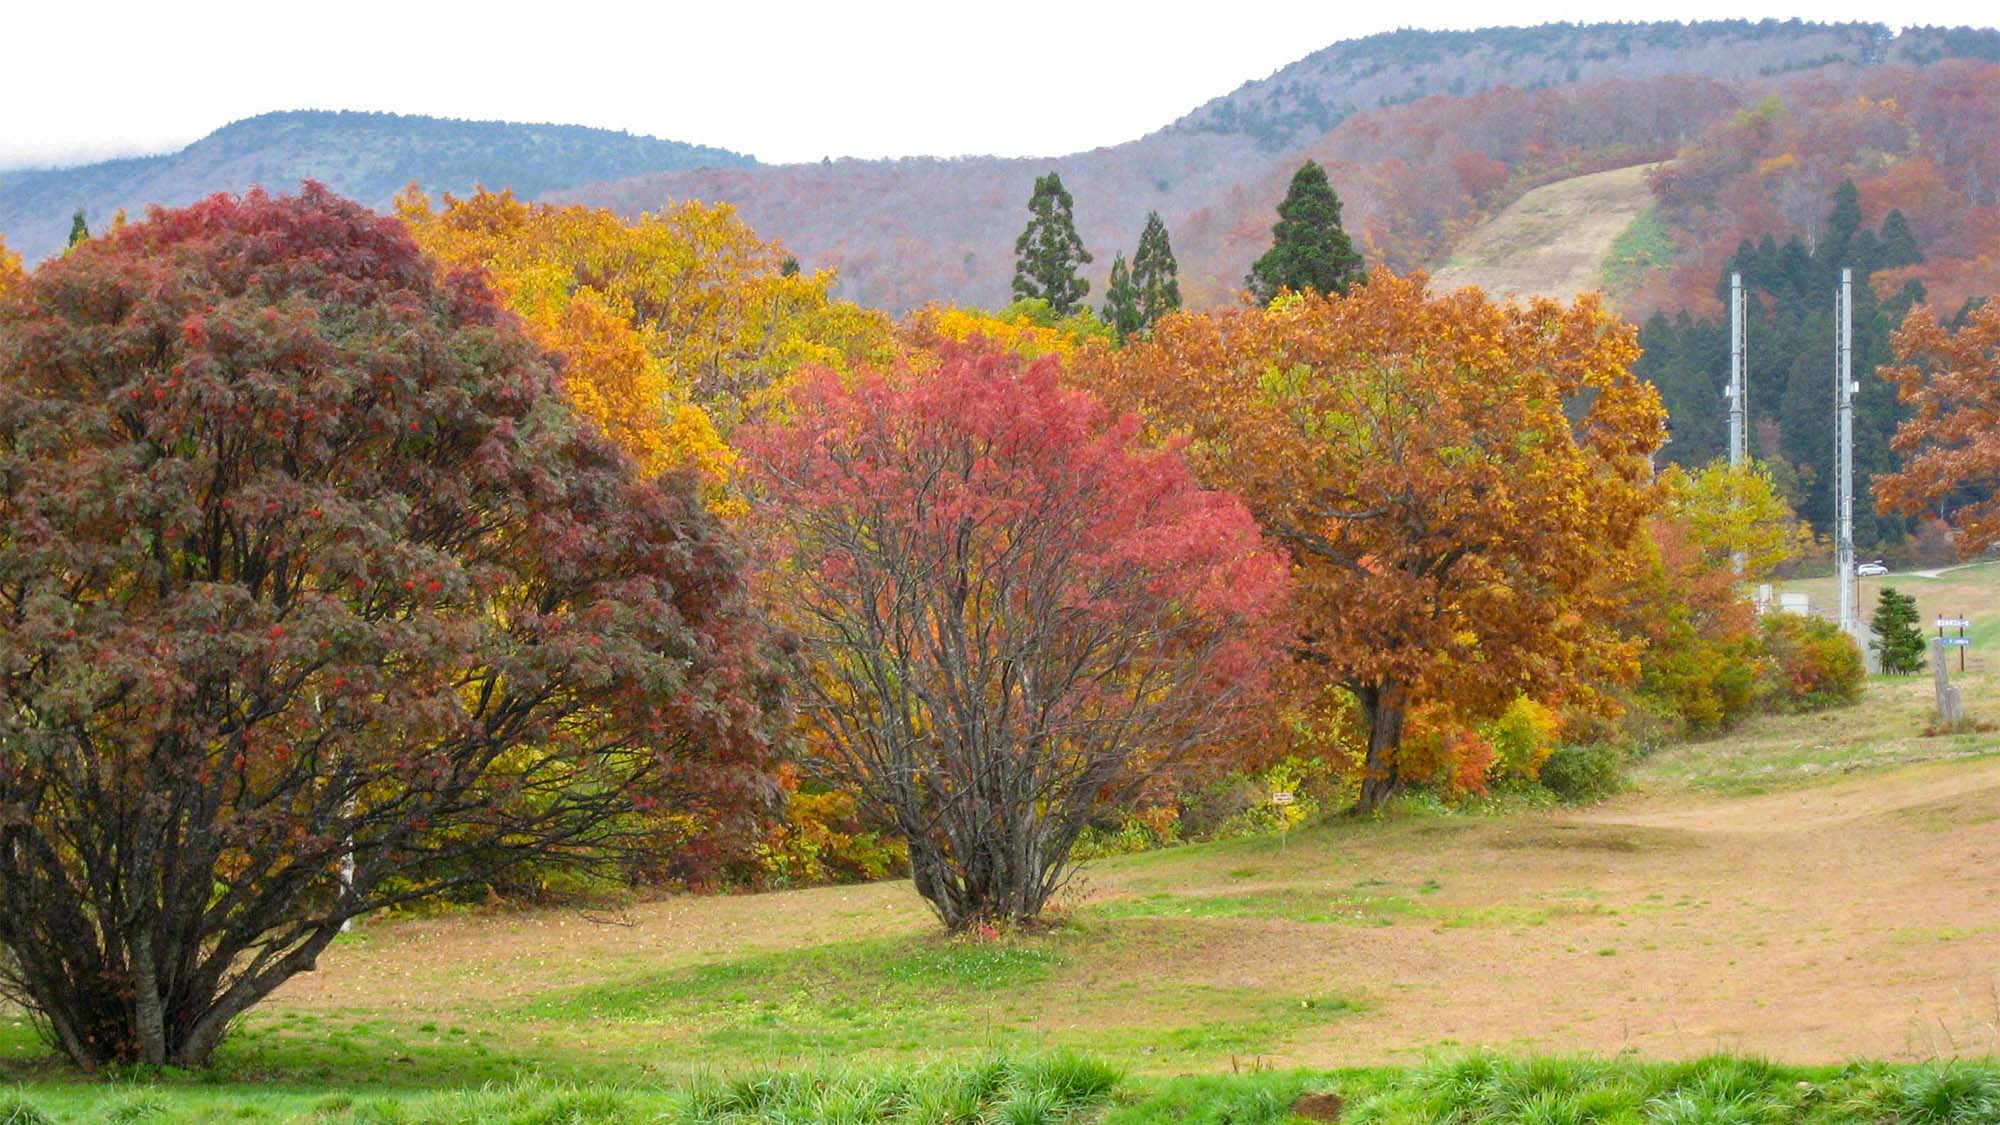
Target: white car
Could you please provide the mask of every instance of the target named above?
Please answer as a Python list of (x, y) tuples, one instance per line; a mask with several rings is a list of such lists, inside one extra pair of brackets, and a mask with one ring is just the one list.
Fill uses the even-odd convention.
[(1857, 564), (1854, 571), (1858, 577), (1884, 576), (1888, 574), (1889, 570), (1880, 560), (1872, 562)]

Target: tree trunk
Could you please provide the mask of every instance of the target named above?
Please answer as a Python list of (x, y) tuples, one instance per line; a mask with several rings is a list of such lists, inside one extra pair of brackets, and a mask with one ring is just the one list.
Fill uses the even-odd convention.
[(1359, 798), (1351, 811), (1357, 815), (1375, 812), (1400, 791), (1402, 784), (1395, 758), (1402, 737), (1407, 700), (1404, 686), (1391, 680), (1359, 689), (1358, 693), (1368, 733), (1368, 746)]

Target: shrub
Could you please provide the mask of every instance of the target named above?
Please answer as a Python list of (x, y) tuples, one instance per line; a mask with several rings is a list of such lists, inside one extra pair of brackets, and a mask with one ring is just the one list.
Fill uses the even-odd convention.
[(1861, 653), (1852, 640), (1825, 619), (1782, 613), (1767, 614), (1761, 623), (1760, 638), (1766, 659), (1759, 685), (1759, 696), (1766, 709), (1788, 713), (1805, 712), (1853, 703), (1859, 699), (1865, 674)]
[(1608, 797), (1622, 788), (1625, 753), (1622, 748), (1606, 742), (1560, 747), (1540, 767), (1539, 782), (1567, 803), (1587, 803)]
[(799, 886), (870, 881), (902, 873), (908, 866), (907, 847), (899, 839), (864, 822), (852, 795), (836, 790), (813, 791), (794, 789), (787, 798), (785, 817), (756, 849), (760, 881), (777, 886)]

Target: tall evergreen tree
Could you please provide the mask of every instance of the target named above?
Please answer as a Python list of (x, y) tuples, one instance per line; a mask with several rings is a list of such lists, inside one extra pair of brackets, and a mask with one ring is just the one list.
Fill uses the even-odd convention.
[(1093, 261), (1074, 228), (1072, 196), (1063, 186), (1058, 174), (1053, 172), (1037, 178), (1029, 203), (1030, 219), (1016, 243), (1017, 266), (1011, 288), (1015, 299), (1038, 298), (1046, 301), (1054, 313), (1064, 317), (1079, 309), (1087, 295), (1090, 283), (1078, 274), (1079, 267)]
[(1922, 263), (1924, 259), (1904, 214), (1900, 209), (1893, 209), (1885, 216), (1880, 233), (1880, 268), (1891, 268)]
[(1121, 344), (1144, 327), (1140, 307), (1140, 290), (1134, 285), (1124, 255), (1120, 252), (1115, 255), (1110, 272), (1106, 301), (1103, 307), (1103, 318)]
[(1157, 211), (1149, 211), (1132, 264), (1132, 281), (1138, 292), (1138, 315), (1141, 326), (1148, 329), (1161, 318), (1181, 308), (1182, 302), (1177, 276), (1177, 262), (1172, 250), (1167, 230)]
[(87, 225), (85, 211), (79, 207), (73, 214), (72, 227), (68, 238), (67, 247), (73, 247), (90, 238), (91, 234)]
[(1279, 221), (1273, 227), (1273, 247), (1254, 263), (1245, 281), (1254, 299), (1266, 304), (1283, 289), (1341, 295), (1367, 278), (1363, 262), (1341, 225), (1341, 204), (1322, 167), (1310, 159), (1296, 171), (1284, 199), (1278, 206)]
[(1879, 654), (1882, 672), (1892, 674), (1909, 674), (1922, 671), (1927, 643), (1918, 625), (1918, 612), (1915, 597), (1900, 592), (1892, 587), (1884, 587), (1880, 593), (1877, 607), (1871, 619), (1870, 627), (1875, 636), (1870, 646)]

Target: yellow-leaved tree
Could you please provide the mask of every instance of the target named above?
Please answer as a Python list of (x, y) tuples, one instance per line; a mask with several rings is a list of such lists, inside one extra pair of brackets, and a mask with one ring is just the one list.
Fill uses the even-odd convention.
[(509, 192), (478, 191), (463, 199), (445, 195), (441, 207), (413, 187), (397, 199), (397, 210), (424, 249), (450, 268), (483, 267), (541, 344), (568, 357), (567, 386), (579, 410), (597, 422), (650, 473), (691, 464), (713, 481), (726, 480), (733, 461), (727, 435), (770, 401), (772, 390), (807, 364), (844, 369), (853, 363), (886, 361), (891, 349), (890, 323), (880, 314), (831, 297), (832, 273), (802, 274), (778, 246), (759, 240), (728, 206), (682, 203), (628, 222), (608, 210), (520, 202)]
[(4, 239), (0, 239), (0, 292), (25, 279), (26, 275), (21, 263), (21, 259), (6, 246)]

